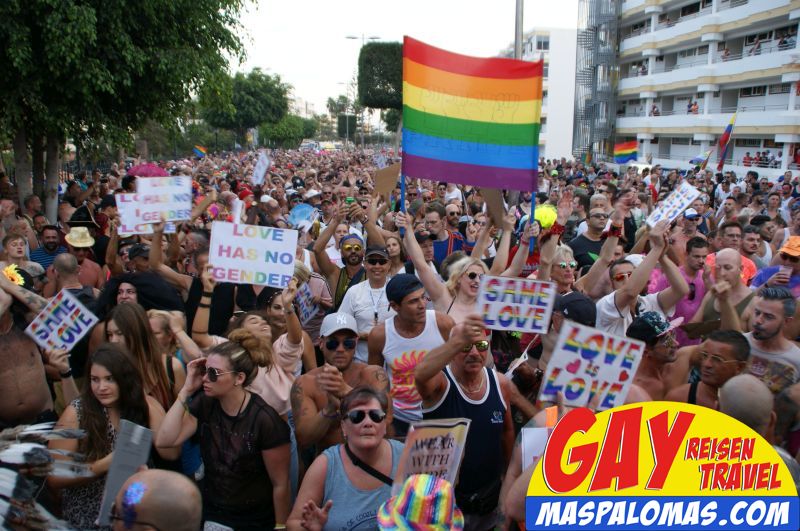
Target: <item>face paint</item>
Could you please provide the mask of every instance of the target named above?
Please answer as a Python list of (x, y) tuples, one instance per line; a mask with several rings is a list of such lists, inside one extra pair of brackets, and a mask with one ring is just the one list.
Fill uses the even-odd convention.
[(136, 505), (140, 503), (147, 488), (142, 482), (134, 482), (126, 489), (123, 500), (122, 515), (123, 521), (126, 529), (131, 529), (137, 521)]

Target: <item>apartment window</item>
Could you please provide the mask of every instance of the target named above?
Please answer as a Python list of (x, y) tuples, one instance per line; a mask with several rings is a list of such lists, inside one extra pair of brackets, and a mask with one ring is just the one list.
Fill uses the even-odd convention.
[(546, 63), (543, 67), (543, 78), (547, 78), (549, 74), (549, 65), (547, 64)]
[(717, 51), (721, 52), (724, 51), (727, 46), (726, 45), (725, 41), (724, 41), (717, 43)]
[(752, 147), (757, 148), (761, 147), (761, 139), (735, 139), (735, 147)]
[(674, 145), (689, 145), (690, 143), (690, 139), (688, 138), (683, 138), (673, 137), (671, 140), (671, 144)]
[(702, 143), (698, 140), (696, 140), (692, 139), (691, 144), (692, 145), (699, 145)]
[(545, 51), (549, 50), (549, 37), (538, 37), (537, 40), (537, 50), (541, 51)]
[(680, 16), (683, 17), (696, 13), (700, 11), (700, 3), (699, 2), (682, 7), (680, 12)]
[(707, 55), (709, 51), (709, 46), (707, 45), (703, 45), (697, 48), (697, 55)]
[(542, 95), (543, 99), (548, 97), (548, 90), (543, 90), (543, 91)]
[(745, 46), (749, 46), (754, 44), (757, 40), (760, 42), (767, 41), (772, 39), (773, 31), (761, 32), (763, 33), (749, 35), (745, 37)]
[(774, 31), (774, 35), (776, 39), (782, 37), (786, 35), (792, 35), (796, 33), (797, 25), (792, 25), (779, 28)]
[(749, 87), (741, 88), (740, 91), (739, 96), (743, 98), (744, 97), (753, 97), (764, 96), (766, 92), (766, 86), (757, 86), (755, 87)]
[(717, 92), (713, 92), (713, 98), (719, 98), (720, 96), (720, 91), (715, 91)]
[(790, 83), (782, 83), (780, 84), (774, 84), (769, 86), (769, 94), (786, 94), (790, 92)]
[(701, 8), (703, 9), (709, 7), (711, 7), (712, 3), (712, 0), (702, 0), (701, 4)]
[(695, 48), (690, 48), (692, 49), (683, 50), (678, 52), (678, 56), (681, 58), (692, 57), (696, 55), (697, 55), (697, 49)]

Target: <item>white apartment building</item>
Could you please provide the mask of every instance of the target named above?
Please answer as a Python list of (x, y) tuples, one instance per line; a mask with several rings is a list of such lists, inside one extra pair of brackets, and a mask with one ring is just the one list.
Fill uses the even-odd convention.
[[(523, 40), (523, 60), (533, 61), (541, 58), (544, 62), (541, 125), (539, 140), (539, 157), (551, 158), (571, 157), (573, 132), (573, 119), (575, 92), (576, 29), (556, 28), (541, 28), (525, 32)], [(501, 55), (508, 57), (513, 57), (513, 45)]]
[[(616, 142), (638, 139), (638, 160), (673, 168), (689, 168), (690, 160), (714, 146), (735, 112), (737, 117), (724, 168), (743, 174), (752, 168), (765, 175), (776, 175), (788, 169), (797, 170), (800, 166), (800, 58), (796, 48), (800, 0), (624, 0), (621, 5), (620, 23), (619, 76), (617, 87)], [(758, 154), (775, 162), (757, 164), (750, 160)], [(718, 155), (715, 149), (708, 168), (715, 168)]]

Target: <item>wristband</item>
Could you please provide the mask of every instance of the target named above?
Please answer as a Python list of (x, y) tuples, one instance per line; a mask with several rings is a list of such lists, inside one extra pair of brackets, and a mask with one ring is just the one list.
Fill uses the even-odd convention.
[(619, 238), (622, 237), (623, 233), (622, 227), (611, 225), (611, 226), (608, 231), (605, 232), (605, 235)]
[(211, 298), (213, 296), (213, 292), (209, 291), (203, 291), (202, 293), (202, 297), (207, 297)]
[(549, 232), (552, 235), (562, 235), (565, 231), (565, 226), (560, 224), (556, 222), (550, 227)]
[(71, 367), (70, 369), (63, 373), (59, 373), (60, 378), (63, 379), (71, 378), (73, 375)]
[(207, 303), (206, 303), (198, 303), (198, 308), (209, 308), (210, 310), (211, 304)]

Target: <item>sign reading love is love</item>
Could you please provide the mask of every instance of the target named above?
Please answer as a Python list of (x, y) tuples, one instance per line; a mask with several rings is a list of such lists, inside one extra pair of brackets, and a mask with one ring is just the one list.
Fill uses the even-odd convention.
[(212, 275), (219, 282), (264, 285), (281, 288), (286, 287), (293, 276), (298, 232), (294, 230), (215, 221), (212, 225), (211, 240), (209, 251), (209, 263), (212, 267)]
[(625, 337), (620, 337), (569, 321), (564, 321), (560, 334), (540, 388), (539, 400), (550, 402), (556, 402), (558, 391), (564, 395), (564, 404), (570, 406), (586, 406), (595, 395), (599, 393), (598, 410), (604, 410), (623, 405), (642, 357), (644, 346), (643, 342)]
[(556, 287), (554, 283), (529, 279), (483, 275), (478, 296), (477, 306), (482, 315), (486, 327), (490, 329), (536, 333), (547, 333), (556, 295)]

